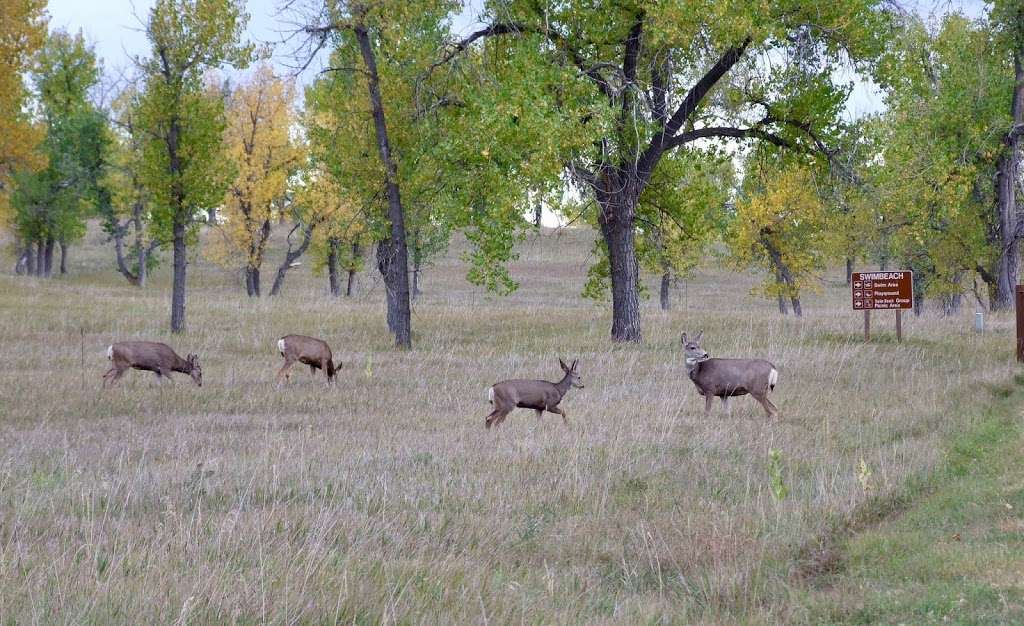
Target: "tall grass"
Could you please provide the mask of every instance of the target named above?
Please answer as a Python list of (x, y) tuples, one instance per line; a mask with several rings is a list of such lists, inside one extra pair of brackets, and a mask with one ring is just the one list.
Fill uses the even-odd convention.
[[(414, 351), (395, 352), (385, 328), (382, 286), (366, 273), (357, 298), (329, 298), (325, 279), (296, 268), (278, 299), (247, 300), (238, 275), (192, 260), (187, 334), (167, 334), (169, 276), (164, 266), (144, 292), (121, 282), (96, 232), (74, 253), (71, 276), (50, 281), (0, 275), (0, 620), (26, 622), (543, 623), (767, 620), (764, 607), (785, 601), (801, 546), (873, 495), (887, 492), (936, 463), (942, 438), (965, 423), (1012, 371), (1011, 319), (996, 317), (985, 335), (970, 333), (972, 310), (948, 319), (932, 313), (904, 320), (904, 344), (893, 342), (891, 314), (874, 319), (877, 340), (865, 345), (845, 287), (833, 282), (805, 300), (805, 319), (781, 318), (769, 302), (748, 295), (758, 278), (706, 266), (673, 295), (677, 306), (666, 314), (645, 302), (643, 345), (615, 346), (608, 341), (608, 309), (580, 299), (593, 232), (569, 229), (531, 237), (512, 270), (522, 288), (508, 299), (491, 296), (465, 282), (460, 243), (424, 275), (425, 295), (414, 305)], [(776, 394), (782, 419), (768, 423), (756, 402), (740, 398), (708, 419), (680, 359), (679, 332), (699, 329), (711, 355), (768, 357), (781, 371)], [(557, 377), (557, 357), (579, 358), (587, 389), (570, 391), (563, 403), (572, 426), (517, 410), (499, 429), (483, 429), (488, 385), (506, 377)], [(155, 339), (201, 356), (205, 386), (158, 385), (150, 374), (131, 371), (114, 390), (99, 391), (109, 342), (131, 338)], [(333, 388), (297, 368), (289, 386), (275, 389), (276, 337), (293, 332), (322, 336), (344, 365)]]

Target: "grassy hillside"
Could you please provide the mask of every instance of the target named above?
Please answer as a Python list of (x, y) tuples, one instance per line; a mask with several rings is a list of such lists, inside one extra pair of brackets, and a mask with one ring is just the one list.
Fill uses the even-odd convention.
[[(995, 317), (984, 336), (972, 333), (972, 308), (951, 319), (931, 314), (905, 320), (903, 345), (893, 342), (891, 314), (875, 317), (876, 341), (865, 345), (846, 287), (832, 281), (805, 299), (805, 319), (782, 318), (767, 301), (748, 294), (759, 278), (730, 273), (709, 262), (674, 296), (676, 308), (662, 314), (654, 298), (644, 304), (644, 344), (611, 346), (606, 308), (580, 299), (594, 233), (570, 228), (530, 237), (512, 271), (521, 289), (508, 299), (491, 296), (465, 282), (459, 244), (423, 276), (424, 294), (414, 307), (414, 351), (394, 352), (385, 327), (382, 287), (374, 272), (363, 273), (357, 298), (329, 298), (325, 279), (303, 266), (291, 272), (282, 297), (246, 299), (239, 274), (216, 268), (198, 256), (190, 267), (187, 334), (169, 336), (169, 268), (162, 267), (144, 292), (131, 287), (113, 271), (112, 253), (96, 231), (72, 251), (71, 275), (47, 281), (0, 274), (0, 619), (21, 621), (130, 622), (506, 623), (771, 622), (795, 615), (817, 540), (858, 507), (901, 489), (906, 480), (941, 464), (944, 440), (973, 423), (996, 389), (1014, 376), (1012, 319)], [(768, 357), (781, 372), (774, 399), (782, 419), (770, 423), (750, 398), (734, 400), (730, 416), (717, 404), (710, 420), (683, 367), (677, 336), (699, 328), (711, 355)], [(483, 429), (488, 385), (512, 377), (556, 378), (558, 356), (580, 359), (586, 390), (571, 390), (563, 402), (572, 428), (556, 417), (518, 410), (499, 429)], [(198, 390), (182, 375), (174, 385), (158, 386), (150, 373), (130, 372), (116, 389), (100, 392), (107, 344), (129, 338), (155, 339), (201, 356), (205, 385)], [(331, 389), (298, 367), (289, 387), (275, 388), (276, 338), (292, 331), (326, 338), (344, 366)]]

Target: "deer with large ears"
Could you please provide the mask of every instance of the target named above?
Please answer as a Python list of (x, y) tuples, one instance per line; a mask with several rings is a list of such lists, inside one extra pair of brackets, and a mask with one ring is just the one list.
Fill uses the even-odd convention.
[(197, 354), (189, 354), (183, 359), (171, 348), (164, 343), (144, 341), (127, 341), (115, 343), (109, 346), (106, 353), (113, 366), (103, 375), (103, 387), (116, 383), (128, 369), (134, 369), (154, 372), (158, 381), (165, 379), (171, 380), (170, 373), (176, 372), (189, 374), (196, 385), (202, 387), (202, 373)]
[(556, 383), (540, 380), (507, 380), (492, 385), (488, 391), (488, 399), (495, 409), (484, 420), (487, 428), (501, 424), (509, 413), (517, 407), (534, 409), (538, 420), (545, 411), (561, 415), (565, 424), (569, 425), (565, 411), (558, 406), (570, 387), (584, 388), (578, 369), (578, 359), (574, 360), (570, 366), (559, 358), (559, 363), (564, 375), (562, 379)]
[(681, 340), (683, 346), (687, 373), (701, 395), (705, 396), (705, 416), (710, 414), (713, 397), (719, 396), (728, 411), (728, 397), (750, 394), (763, 406), (769, 418), (775, 417), (779, 410), (768, 398), (768, 393), (774, 390), (778, 380), (778, 372), (772, 363), (761, 359), (732, 359), (712, 358), (701, 346), (703, 332), (699, 331), (693, 338), (688, 338), (687, 333), (682, 333)]

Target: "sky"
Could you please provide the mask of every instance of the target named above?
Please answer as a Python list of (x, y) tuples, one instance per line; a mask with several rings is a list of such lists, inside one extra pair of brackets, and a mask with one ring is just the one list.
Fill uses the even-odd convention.
[[(89, 42), (93, 44), (109, 75), (114, 76), (131, 69), (131, 58), (148, 54), (148, 45), (140, 23), (145, 18), (154, 0), (49, 0), (50, 29), (62, 28), (72, 32), (82, 30)], [(247, 0), (246, 9), (250, 16), (247, 30), (250, 42), (277, 44), (272, 59), (280, 74), (292, 73), (296, 64), (292, 54), (295, 46), (281, 43), (289, 33), (288, 17), (278, 10), (284, 0)], [(984, 0), (888, 0), (906, 10), (914, 11), (923, 16), (940, 16), (951, 11), (959, 11), (971, 17), (979, 17), (984, 11)], [(846, 114), (850, 119), (881, 111), (884, 107), (883, 95), (872, 83), (852, 75), (839, 79), (854, 81), (854, 87), (847, 104)], [(453, 31), (459, 36), (475, 30), (481, 0), (469, 0), (466, 10), (454, 20)], [(316, 61), (297, 78), (304, 83), (311, 82), (323, 67), (322, 61)], [(543, 222), (549, 226), (558, 225), (560, 219), (545, 208)]]
[[(115, 76), (122, 70), (130, 69), (132, 56), (148, 54), (148, 46), (140, 24), (153, 4), (153, 0), (49, 0), (51, 28), (63, 28), (73, 32), (81, 29), (89, 42), (94, 45), (108, 72)], [(287, 36), (289, 27), (279, 10), (282, 0), (248, 0), (246, 4), (250, 19), (247, 30), (250, 40), (256, 43), (279, 43)], [(980, 16), (985, 8), (983, 0), (890, 0), (906, 10), (915, 11), (924, 16), (939, 15), (952, 11), (960, 11), (971, 17)], [(855, 79), (855, 87), (847, 107), (847, 116), (856, 117), (881, 110), (884, 106), (880, 92), (867, 81)], [(466, 11), (455, 20), (454, 29), (457, 35), (473, 31), (480, 0), (470, 0)], [(286, 44), (276, 46), (272, 60), (282, 73), (291, 72), (296, 63), (290, 53), (294, 47)], [(323, 66), (316, 62), (298, 77), (302, 83), (310, 82)]]

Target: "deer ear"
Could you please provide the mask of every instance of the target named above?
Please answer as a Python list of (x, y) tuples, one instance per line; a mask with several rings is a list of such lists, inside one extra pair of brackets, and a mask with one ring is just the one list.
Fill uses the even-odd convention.
[(681, 335), (681, 343), (685, 345), (687, 342), (687, 334), (688, 333), (684, 332)]
[(570, 369), (573, 371), (577, 371), (578, 359), (574, 359), (573, 361)]
[(694, 338), (694, 341), (698, 343), (702, 340), (703, 330), (700, 330)]
[(563, 370), (563, 371), (568, 372), (569, 370), (568, 366), (565, 363), (560, 357), (558, 360), (560, 365)]

